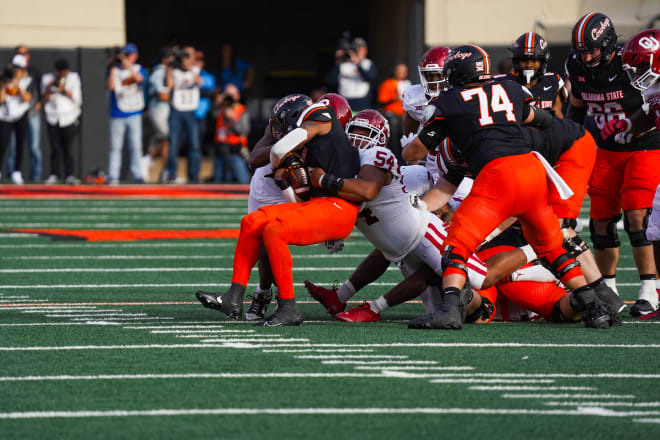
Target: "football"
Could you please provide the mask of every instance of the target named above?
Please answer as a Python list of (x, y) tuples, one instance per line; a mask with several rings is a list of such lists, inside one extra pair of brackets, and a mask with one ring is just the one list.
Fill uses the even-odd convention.
[(302, 162), (297, 154), (291, 153), (286, 156), (282, 164), (283, 173), (282, 177), (293, 189), (297, 197), (304, 201), (309, 200), (311, 191), (311, 182), (308, 169)]

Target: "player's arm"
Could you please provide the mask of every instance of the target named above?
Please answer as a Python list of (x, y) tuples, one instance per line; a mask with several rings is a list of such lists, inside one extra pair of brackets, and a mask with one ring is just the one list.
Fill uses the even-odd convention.
[(587, 110), (585, 105), (583, 101), (575, 97), (571, 91), (569, 102), (569, 106), (566, 114), (566, 118), (572, 120), (581, 124), (583, 124), (586, 116)]
[(458, 186), (453, 184), (443, 176), (440, 176), (434, 186), (426, 192), (422, 198), (428, 210), (434, 212), (438, 210), (448, 203)]
[(264, 134), (255, 145), (248, 158), (248, 164), (251, 169), (255, 169), (265, 165), (269, 162), (271, 146), (275, 143), (275, 139), (272, 134), (270, 124), (266, 126)]
[(651, 129), (656, 127), (655, 119), (656, 120), (655, 112), (651, 112), (647, 113), (640, 109), (631, 114), (630, 118), (616, 119), (609, 120), (601, 130), (601, 137), (605, 140), (614, 135), (621, 133), (628, 136), (633, 136), (628, 133), (637, 134), (641, 134)]
[(552, 127), (552, 115), (548, 112), (544, 110), (536, 108), (530, 104), (526, 104), (523, 110), (523, 125), (528, 125), (532, 126), (536, 128), (545, 129)]
[(436, 109), (434, 105), (428, 105), (425, 111), (425, 121), (424, 126), (418, 136), (413, 139), (410, 143), (403, 148), (402, 153), (402, 158), (407, 161), (421, 160), (430, 150), (434, 150), (442, 141), (445, 137), (444, 117), (436, 114)]
[(326, 121), (308, 120), (303, 122), (300, 127), (294, 129), (284, 136), (273, 145), (270, 151), (270, 162), (274, 169), (278, 167), (283, 159), (288, 153), (301, 149), (304, 144), (316, 136), (323, 136), (330, 132), (332, 126), (330, 118)]
[(363, 165), (360, 170), (356, 178), (348, 179), (342, 179), (325, 173), (323, 169), (317, 168), (311, 170), (311, 180), (314, 186), (337, 190), (337, 195), (344, 199), (355, 202), (363, 202), (372, 200), (377, 196), (387, 180), (389, 172), (387, 170), (371, 165)]
[(562, 110), (564, 101), (561, 99), (561, 95), (557, 95), (553, 104), (552, 109), (556, 117), (563, 119), (564, 117)]

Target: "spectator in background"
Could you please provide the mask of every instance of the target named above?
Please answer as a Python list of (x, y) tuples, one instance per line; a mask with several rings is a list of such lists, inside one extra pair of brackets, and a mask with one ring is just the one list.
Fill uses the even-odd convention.
[(232, 46), (226, 42), (221, 49), (221, 55), (220, 66), (217, 80), (219, 87), (223, 90), (229, 84), (234, 84), (239, 90), (242, 95), (245, 95), (254, 82), (254, 70), (253, 66), (243, 59), (235, 56)]
[(206, 133), (210, 133), (209, 128), (213, 129), (213, 122), (210, 117), (210, 111), (212, 106), (211, 99), (215, 91), (216, 82), (214, 76), (204, 69), (205, 65), (204, 52), (198, 51), (195, 54), (195, 67), (199, 70), (199, 74), (201, 79), (200, 90), (200, 98), (199, 103), (195, 112), (195, 116), (198, 122), (201, 148), (205, 151), (204, 146), (208, 144), (207, 138), (212, 139)]
[(248, 154), (247, 145), (247, 139), (250, 129), (250, 118), (245, 106), (240, 101), (241, 97), (238, 87), (232, 84), (228, 84), (223, 93), (218, 96), (219, 109), (216, 127), (213, 181), (217, 183), (227, 181), (225, 170), (227, 165), (234, 180), (242, 184), (247, 184), (251, 181), (246, 159)]
[[(41, 120), (40, 113), (42, 105), (39, 86), (40, 82), (40, 73), (34, 66), (30, 64), (30, 51), (26, 46), (20, 45), (15, 48), (12, 56), (18, 54), (25, 56), (27, 63), (27, 73), (32, 79), (32, 84), (34, 84), (34, 92), (30, 104), (30, 108), (28, 114), (28, 120), (27, 143), (29, 155), (29, 166), (30, 172), (29, 177), (30, 181), (36, 182), (41, 180), (42, 170)], [(9, 150), (7, 156), (7, 168), (10, 175), (15, 169), (15, 137), (11, 135)], [(21, 171), (19, 167), (15, 170)]]
[(199, 105), (201, 77), (198, 70), (194, 65), (195, 49), (189, 46), (178, 52), (174, 65), (169, 67), (166, 77), (166, 85), (171, 91), (171, 106), (169, 120), (170, 134), (169, 138), (170, 144), (167, 166), (163, 173), (162, 180), (166, 182), (183, 183), (183, 179), (177, 177), (178, 148), (184, 131), (188, 144), (188, 182), (198, 182), (201, 157), (199, 127), (195, 115), (195, 111)]
[(142, 156), (142, 113), (145, 105), (144, 100), (143, 84), (146, 74), (145, 69), (137, 63), (138, 57), (138, 49), (136, 45), (128, 42), (121, 52), (112, 58), (107, 81), (107, 86), (110, 91), (110, 129), (109, 184), (117, 184), (120, 177), (124, 139), (127, 137), (130, 150), (130, 171), (135, 182), (143, 182), (140, 164)]
[[(41, 90), (43, 98), (45, 118), (47, 125), (47, 133), (51, 148), (50, 160), (51, 172), (46, 184), (54, 184), (64, 177), (64, 182), (68, 184), (80, 183), (74, 174), (74, 156), (72, 152), (73, 142), (79, 131), (79, 117), (81, 113), (82, 97), (81, 81), (78, 73), (69, 71), (69, 62), (64, 59), (58, 59), (54, 65), (54, 72), (43, 75), (41, 82)], [(64, 174), (60, 169), (63, 160)]]
[(335, 87), (338, 93), (346, 98), (353, 111), (356, 112), (373, 107), (373, 102), (372, 83), (375, 79), (377, 74), (377, 69), (371, 60), (367, 58), (368, 49), (366, 41), (359, 37), (349, 42), (345, 34), (335, 54), (335, 64), (331, 70), (329, 76), (329, 81), (332, 86)]
[(141, 161), (141, 171), (143, 180), (146, 182), (150, 180), (150, 172), (153, 165), (153, 159), (157, 157), (162, 157), (164, 162), (168, 159), (169, 137), (170, 91), (165, 82), (168, 67), (174, 60), (174, 53), (171, 48), (167, 47), (159, 48), (158, 57), (159, 63), (154, 66), (148, 81), (148, 97), (149, 97), (147, 114), (154, 132), (154, 137), (149, 150), (148, 154), (143, 157)]
[(11, 66), (3, 71), (0, 77), (0, 161), (2, 160), (9, 146), (12, 133), (14, 134), (16, 141), (15, 169), (11, 173), (11, 181), (15, 184), (23, 184), (23, 180), (21, 170), (23, 154), (28, 128), (28, 114), (35, 86), (27, 71), (27, 60), (24, 55), (17, 54), (12, 57)]
[(409, 87), (411, 83), (408, 79), (408, 68), (406, 64), (398, 63), (394, 66), (393, 73), (393, 77), (383, 81), (380, 86), (378, 92), (378, 102), (381, 108), (381, 111), (388, 121), (391, 133), (388, 145), (389, 149), (394, 152), (397, 158), (401, 159), (401, 147), (400, 140), (402, 133), (403, 114), (406, 113), (402, 107), (402, 96), (405, 89)]

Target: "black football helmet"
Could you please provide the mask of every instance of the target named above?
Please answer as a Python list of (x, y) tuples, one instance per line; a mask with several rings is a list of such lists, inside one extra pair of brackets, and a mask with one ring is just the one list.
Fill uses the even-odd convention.
[(274, 106), (273, 111), (273, 115), (270, 119), (270, 126), (274, 138), (279, 139), (283, 136), (297, 127), (298, 120), (303, 111), (313, 103), (310, 97), (302, 94), (292, 94), (280, 99)]
[[(519, 80), (522, 84), (528, 84), (540, 78), (546, 73), (548, 62), (550, 58), (547, 41), (540, 35), (534, 32), (528, 32), (517, 38), (510, 50), (512, 54), (512, 61), (514, 72), (518, 74)], [(540, 69), (523, 69), (520, 64), (523, 60), (539, 60), (541, 63)]]
[[(610, 18), (602, 13), (592, 12), (579, 19), (572, 31), (572, 47), (577, 56), (577, 58), (587, 69), (594, 70), (598, 69), (603, 64), (607, 64), (615, 51), (617, 36), (612, 22)], [(584, 63), (580, 57), (580, 53), (590, 53), (595, 49), (601, 49), (601, 56), (590, 63)]]
[(487, 80), (491, 78), (491, 62), (488, 53), (481, 47), (474, 45), (465, 45), (457, 48), (452, 51), (445, 61), (445, 69), (449, 83), (453, 86), (461, 86), (471, 82)]

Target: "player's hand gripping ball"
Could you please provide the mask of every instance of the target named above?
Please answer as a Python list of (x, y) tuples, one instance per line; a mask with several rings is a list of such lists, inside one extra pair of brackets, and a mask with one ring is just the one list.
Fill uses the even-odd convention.
[(309, 200), (311, 192), (311, 182), (309, 172), (306, 166), (302, 162), (297, 154), (293, 153), (289, 153), (284, 159), (281, 166), (282, 177), (293, 189), (296, 195), (297, 196), (304, 201)]

